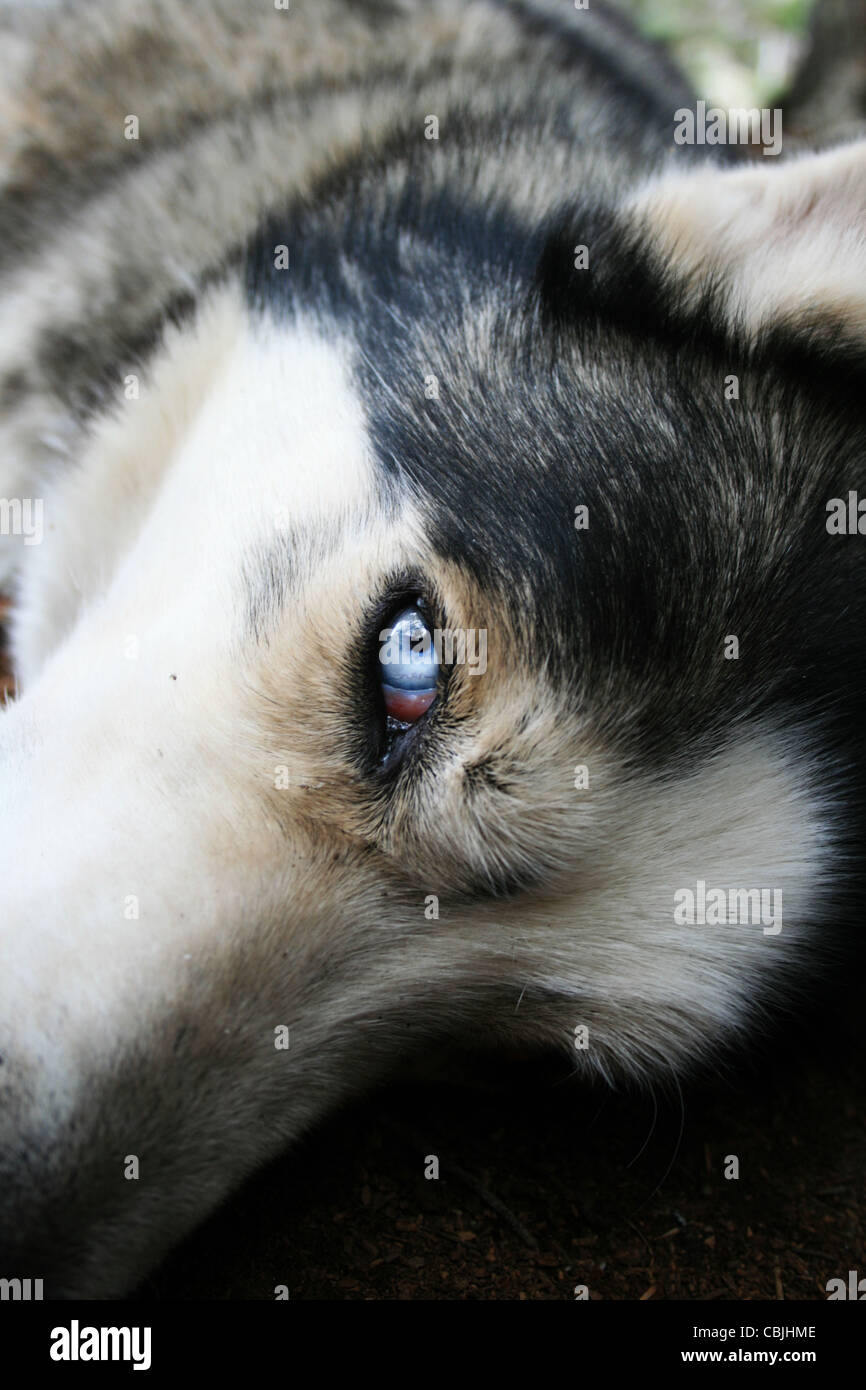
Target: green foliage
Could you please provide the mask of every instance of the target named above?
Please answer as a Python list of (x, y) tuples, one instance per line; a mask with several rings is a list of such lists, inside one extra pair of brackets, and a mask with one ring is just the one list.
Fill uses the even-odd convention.
[(724, 106), (770, 105), (789, 82), (800, 53), (813, 0), (719, 0), (708, 6), (705, 0), (620, 0), (621, 4), (633, 17), (644, 32), (666, 44), (687, 73), (700, 97)]

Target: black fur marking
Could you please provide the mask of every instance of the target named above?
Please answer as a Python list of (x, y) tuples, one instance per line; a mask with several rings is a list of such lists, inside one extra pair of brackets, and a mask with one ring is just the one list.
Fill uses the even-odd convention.
[[(814, 382), (819, 373), (822, 390), (845, 394), (858, 382), (866, 386), (866, 360), (862, 343), (845, 321), (831, 319), (824, 311), (812, 317), (802, 310), (764, 331), (757, 339), (748, 338), (725, 310), (725, 283), (706, 272), (697, 301), (685, 295), (677, 277), (676, 265), (667, 264), (652, 242), (652, 228), (602, 203), (584, 203), (558, 216), (550, 231), (534, 279), (540, 308), (550, 327), (571, 334), (579, 321), (608, 324), (657, 343), (733, 354), (741, 362), (807, 375)], [(578, 271), (574, 266), (574, 246), (580, 242), (590, 249), (588, 268)]]
[[(279, 321), (309, 311), (354, 342), (356, 381), (383, 480), (421, 499), (431, 544), (477, 581), (478, 626), (491, 625), (504, 602), (521, 629), (524, 661), (548, 672), (636, 764), (666, 766), (688, 749), (704, 753), (746, 721), (771, 714), (794, 727), (820, 720), (827, 742), (851, 748), (850, 710), (839, 689), (858, 688), (866, 671), (866, 649), (847, 630), (866, 631), (866, 592), (858, 553), (825, 533), (825, 501), (858, 486), (866, 496), (866, 434), (855, 388), (858, 354), (816, 325), (780, 325), (760, 343), (749, 343), (725, 320), (721, 286), (708, 281), (697, 308), (687, 310), (674, 273), (652, 249), (651, 237), (617, 210), (616, 184), (604, 149), (587, 158), (586, 188), (552, 218), (523, 219), (496, 197), (473, 194), (470, 170), (506, 144), (511, 131), (536, 131), (542, 158), (544, 119), (523, 109), (487, 114), (450, 112), (462, 137), (452, 179), (434, 179), (417, 131), (398, 130), (375, 154), (340, 168), (262, 229), (247, 250), (245, 269), (249, 303)], [(624, 143), (643, 149), (647, 116), (619, 93)], [(723, 382), (732, 373), (741, 379), (741, 400), (725, 401)], [(290, 246), (291, 270), (274, 270), (274, 246)], [(590, 247), (590, 270), (574, 270), (573, 247)], [(723, 659), (728, 634), (740, 639), (740, 659)], [(575, 530), (577, 506), (589, 508), (589, 529)], [(424, 395), (428, 375), (438, 378), (438, 399)]]
[[(550, 670), (638, 758), (666, 763), (685, 745), (706, 747), (744, 720), (784, 708), (786, 720), (819, 715), (829, 733), (843, 713), (838, 691), (863, 680), (862, 642), (849, 642), (835, 615), (866, 631), (866, 593), (856, 552), (825, 533), (826, 498), (866, 484), (866, 441), (858, 402), (844, 381), (828, 394), (829, 376), (816, 368), (815, 340), (781, 330), (757, 351), (729, 332), (710, 288), (698, 319), (683, 320), (673, 281), (612, 214), (592, 202), (569, 218), (568, 231), (522, 227), (500, 207), (455, 206), (440, 192), (426, 199), (412, 182), (383, 212), (348, 196), (335, 212), (299, 209), (265, 232), (249, 252), (248, 283), (254, 303), (279, 319), (311, 304), (356, 339), (358, 386), (383, 474), (422, 498), (434, 547), (472, 574), (493, 602), (506, 600), (522, 618), (526, 660)], [(292, 273), (273, 272), (272, 247), (285, 239), (297, 249)], [(591, 245), (591, 274), (570, 270), (566, 252), (579, 240)], [(466, 337), (466, 325), (485, 313), (491, 318), (486, 343), (478, 348)], [(730, 372), (741, 378), (742, 400), (725, 402), (722, 384)], [(724, 637), (733, 633), (741, 640), (739, 661), (723, 659)], [(439, 400), (424, 399), (424, 373), (439, 377)], [(590, 529), (575, 531), (574, 509), (589, 506)]]

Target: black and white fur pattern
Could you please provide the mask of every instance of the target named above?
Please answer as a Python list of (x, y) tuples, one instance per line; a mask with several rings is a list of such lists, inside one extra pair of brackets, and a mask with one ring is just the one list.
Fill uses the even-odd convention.
[[(662, 57), (603, 8), (489, 0), (294, 0), (294, 4), (125, 2), (2, 9), (9, 59), (0, 127), (0, 497), (44, 501), (43, 543), (0, 536), (2, 576), (15, 595), (12, 643), (20, 696), (0, 714), (0, 1245), (3, 1273), (42, 1276), (52, 1296), (121, 1296), (240, 1181), (340, 1102), (441, 1041), (568, 1048), (578, 1066), (605, 1077), (678, 1075), (760, 1026), (771, 1008), (805, 995), (839, 950), (858, 864), (864, 748), (859, 723), (866, 625), (862, 539), (827, 533), (827, 501), (866, 489), (862, 385), (866, 311), (866, 147), (748, 165), (673, 145), (674, 112), (690, 95)], [(451, 667), (429, 716), (389, 749), (377, 686), (376, 637), (400, 603), (419, 594), (442, 626), (488, 632), (487, 672)], [(782, 893), (783, 929), (679, 924), (674, 895), (697, 884)]]

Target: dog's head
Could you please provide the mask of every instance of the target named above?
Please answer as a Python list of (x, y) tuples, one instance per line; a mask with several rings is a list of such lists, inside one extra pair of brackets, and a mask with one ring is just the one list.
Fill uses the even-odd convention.
[[(641, 1076), (686, 1068), (738, 1034), (795, 985), (817, 921), (827, 915), (847, 824), (846, 686), (862, 680), (860, 644), (841, 635), (863, 619), (854, 540), (828, 534), (826, 503), (862, 483), (865, 436), (852, 385), (864, 339), (863, 147), (783, 167), (662, 179), (615, 207), (579, 208), (539, 233), (488, 207), (482, 216), (443, 203), (367, 227), (308, 209), (292, 240), (308, 252), (286, 270), (273, 227), (164, 334), (117, 401), (90, 424), (78, 458), (45, 488), (43, 544), (23, 547), (14, 639), (22, 693), (0, 720), (2, 939), (0, 1199), (5, 1273), (45, 1277), (54, 1293), (119, 1293), (244, 1176), (341, 1099), (441, 1041), (567, 1048), (579, 1068)], [(760, 907), (741, 921), (700, 909), (701, 893)]]

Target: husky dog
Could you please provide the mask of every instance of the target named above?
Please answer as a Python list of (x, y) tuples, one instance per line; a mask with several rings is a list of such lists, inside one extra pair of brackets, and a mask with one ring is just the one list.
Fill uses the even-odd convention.
[(543, 0), (125, 1), (2, 8), (6, 73), (0, 117), (0, 545), (18, 693), (0, 714), (0, 1260), (3, 1275), (41, 1277), (51, 1297), (120, 1297), (235, 1187), (341, 1101), (444, 1044), (567, 1049), (579, 1069), (605, 1077), (679, 1075), (758, 1029), (775, 1006), (795, 1003), (830, 966), (854, 896), (866, 751), (859, 712), (866, 648), (866, 429), (862, 409), (866, 306), (866, 145), (749, 161), (676, 143), (676, 112), (693, 100), (679, 75), (612, 12)]

